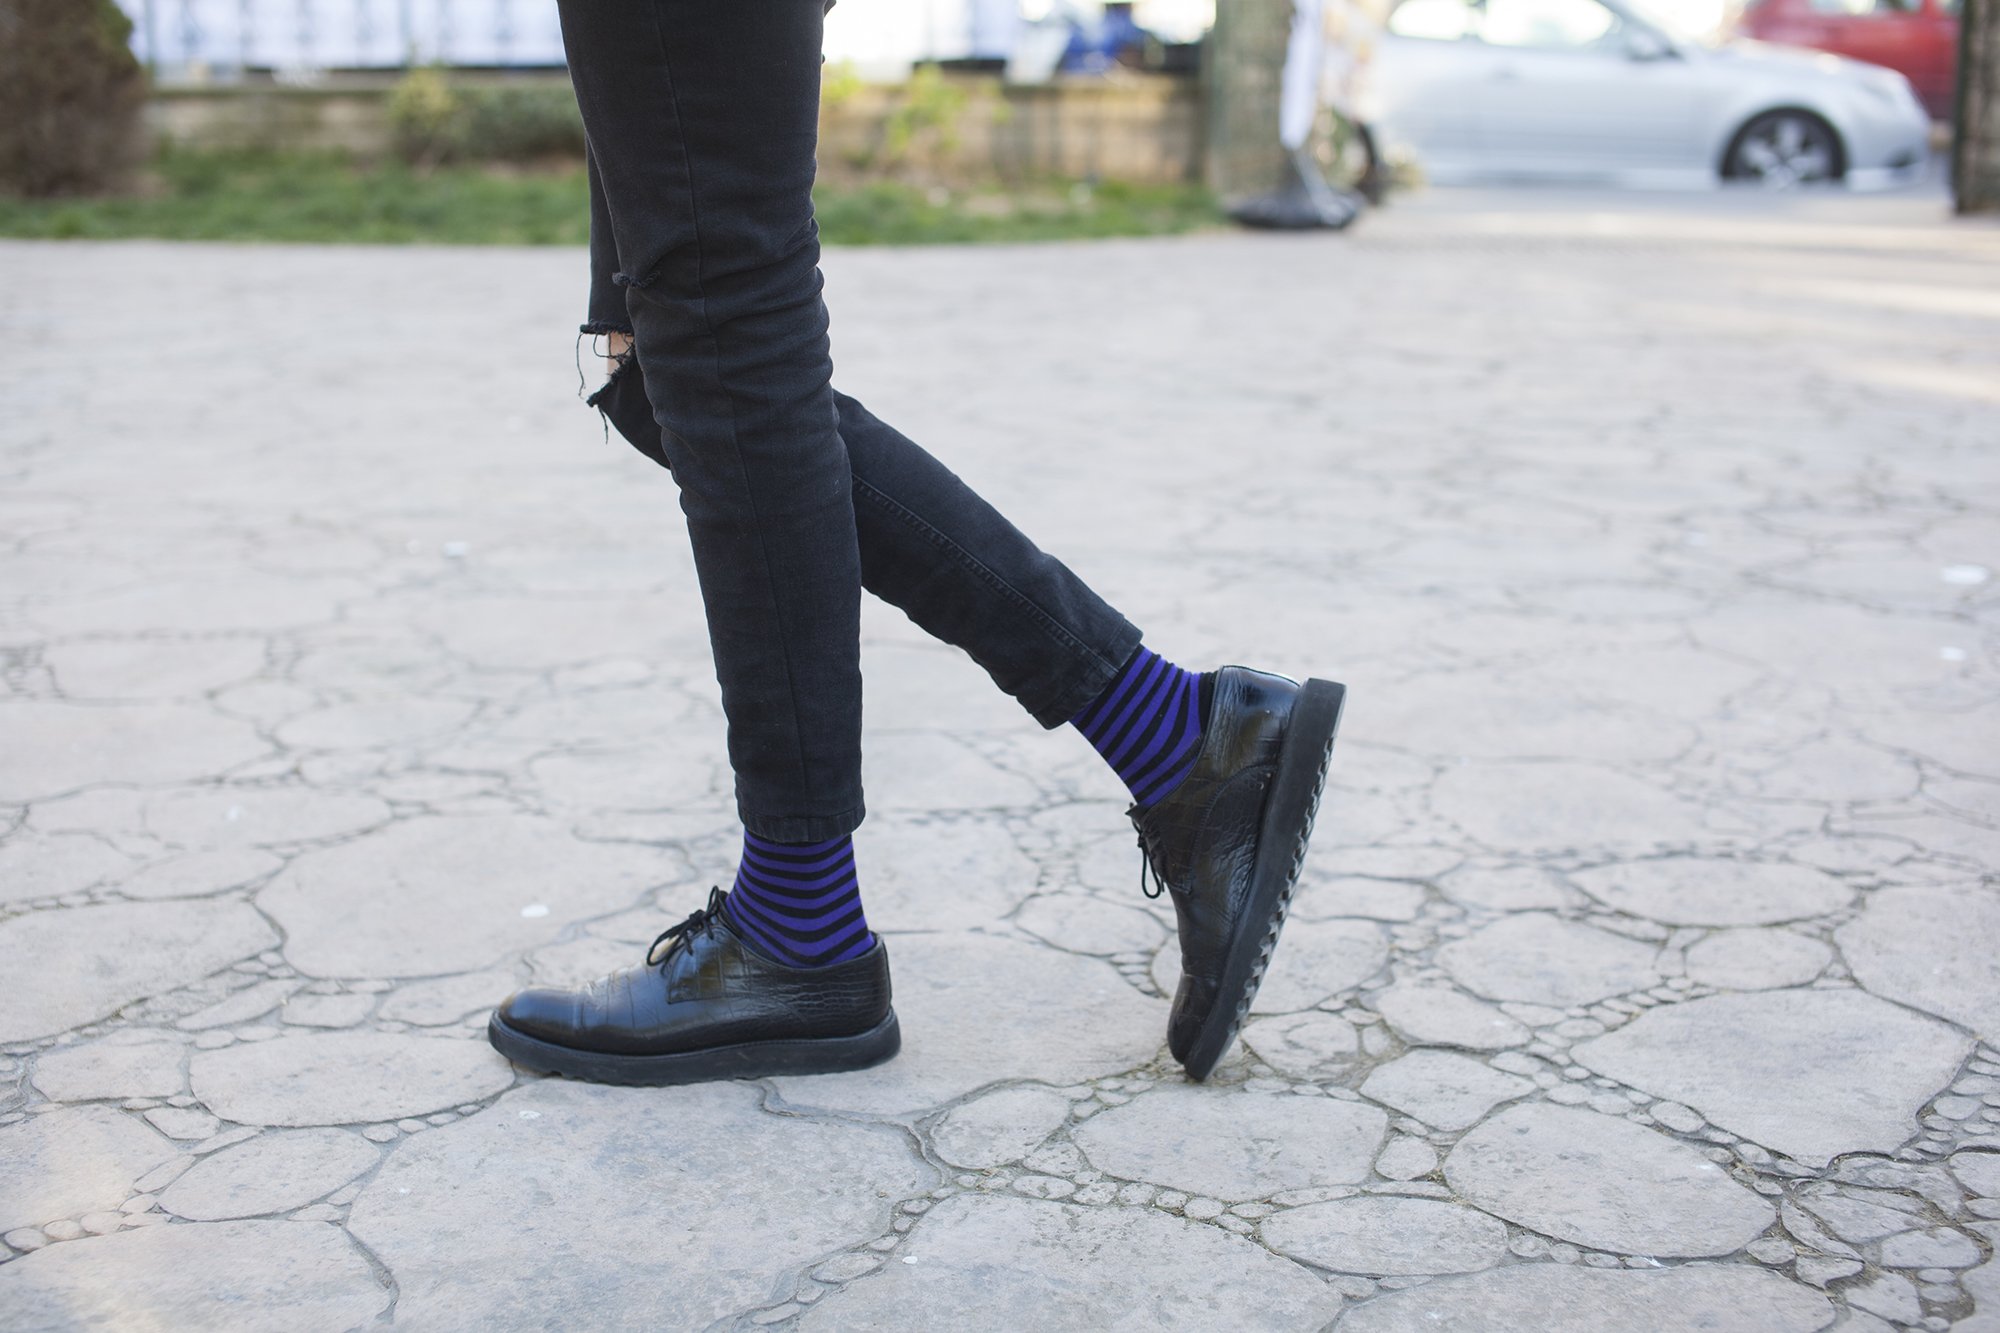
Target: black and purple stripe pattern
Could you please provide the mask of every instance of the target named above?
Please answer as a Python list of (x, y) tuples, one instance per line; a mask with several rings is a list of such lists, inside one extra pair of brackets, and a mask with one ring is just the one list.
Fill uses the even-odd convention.
[(1186, 671), (1142, 646), (1101, 695), (1071, 720), (1125, 782), (1136, 804), (1149, 805), (1172, 791), (1192, 769), (1197, 758), (1202, 731), (1200, 674)]
[(723, 909), (729, 926), (765, 955), (796, 968), (826, 966), (859, 957), (873, 947), (874, 937), (867, 925), (859, 893), (851, 835), (816, 843), (794, 844), (767, 841), (747, 832), (735, 881)]

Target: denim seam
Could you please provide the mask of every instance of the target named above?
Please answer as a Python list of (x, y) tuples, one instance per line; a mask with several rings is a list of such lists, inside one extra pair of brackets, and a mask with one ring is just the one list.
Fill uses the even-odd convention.
[[(678, 84), (656, 6), (653, 11), (657, 51), (667, 74), (665, 90), (676, 128), (676, 141), (687, 186), (689, 216), (695, 247), (693, 282), (702, 325), (705, 332), (714, 383), (722, 384), (719, 344), (706, 302), (702, 275), (705, 269), (700, 207), (686, 138), (685, 119), (678, 103)], [(778, 596), (762, 519), (742, 456), (734, 398), (724, 395), (729, 404), (730, 429), (739, 479), (756, 528), (759, 554), (763, 564), (772, 609), (785, 649), (783, 656), (788, 694), (795, 722), (803, 717), (793, 662), (791, 637)], [(803, 745), (803, 727), (792, 728), (797, 768), (802, 780), (811, 777)], [(652, 282), (657, 270), (652, 270), (628, 283), (628, 296)], [(648, 300), (642, 293), (637, 299)]]
[(1028, 613), (1044, 632), (1066, 647), (1084, 654), (1103, 665), (1116, 667), (1069, 630), (1058, 620), (945, 533), (893, 498), (856, 475), (854, 482), (856, 488), (866, 493), (888, 512), (939, 548)]

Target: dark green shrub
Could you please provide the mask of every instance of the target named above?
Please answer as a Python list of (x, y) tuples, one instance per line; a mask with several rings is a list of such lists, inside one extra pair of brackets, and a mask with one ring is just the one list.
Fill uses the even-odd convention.
[(569, 85), (550, 83), (467, 89), (464, 98), (466, 111), (460, 149), (464, 158), (480, 160), (523, 161), (556, 156), (583, 157), (586, 135)]
[(140, 143), (139, 118), (147, 92), (144, 73), (128, 48), (132, 24), (112, 0), (0, 0), (0, 187), (32, 197), (100, 191), (116, 183), (135, 160)]
[(968, 100), (964, 87), (946, 79), (936, 65), (920, 65), (912, 70), (901, 99), (885, 120), (883, 131), (883, 154), (885, 165), (894, 166), (919, 157), (934, 165), (958, 146), (958, 120)]
[(558, 156), (581, 158), (585, 145), (583, 126), (567, 83), (541, 82), (498, 86), (455, 83), (436, 67), (411, 70), (392, 91), (388, 111), (396, 151), (405, 161), (426, 166), (459, 161), (525, 161)]
[(441, 68), (427, 67), (411, 69), (391, 91), (385, 108), (396, 154), (410, 163), (432, 165), (448, 159), (452, 154), (452, 133), (462, 113), (458, 97)]

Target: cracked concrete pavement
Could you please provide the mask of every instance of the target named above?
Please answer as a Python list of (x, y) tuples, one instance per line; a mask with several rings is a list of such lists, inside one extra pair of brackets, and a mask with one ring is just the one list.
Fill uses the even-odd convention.
[(1079, 1327), (1875, 1330), (2000, 1330), (2000, 347), (2000, 230), (1946, 224), (1910, 200), (1638, 202), (1580, 212), (1463, 195), (1389, 210), (1347, 237), (1222, 236), (1023, 248), (838, 251), (826, 257), (840, 383), (938, 453), (1135, 618), (1164, 653), (1344, 678), (1353, 700), (1298, 907), (1243, 1042), (1207, 1087), (1187, 1087), (1162, 1047), (1172, 916), (1143, 897), (1118, 785), (1077, 736), (1037, 729), (971, 665), (877, 605), (865, 619), (869, 818), (857, 843), (871, 919), (892, 941), (906, 1052), (877, 1072), (666, 1090), (609, 1089), (525, 1075), (485, 1047), (485, 1009), (522, 981), (572, 982), (627, 962), (730, 872), (735, 832), (701, 612), (671, 485), (574, 401), (583, 256), (565, 251), (0, 244), (0, 1323), (10, 1328)]

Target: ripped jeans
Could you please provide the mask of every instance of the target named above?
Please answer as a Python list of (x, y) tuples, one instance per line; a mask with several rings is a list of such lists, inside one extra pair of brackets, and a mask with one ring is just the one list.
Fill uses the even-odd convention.
[(559, 0), (565, 48), (590, 147), (592, 284), (585, 333), (627, 333), (635, 353), (589, 401), (640, 451), (672, 472), (688, 527), (725, 714), (739, 815), (748, 831), (775, 841), (831, 840), (862, 821), (859, 596), (865, 586), (935, 637), (961, 647), (1044, 727), (1059, 726), (1097, 696), (1139, 646), (1139, 631), (924, 450), (834, 388), (812, 201), (821, 66), (822, 0)]

